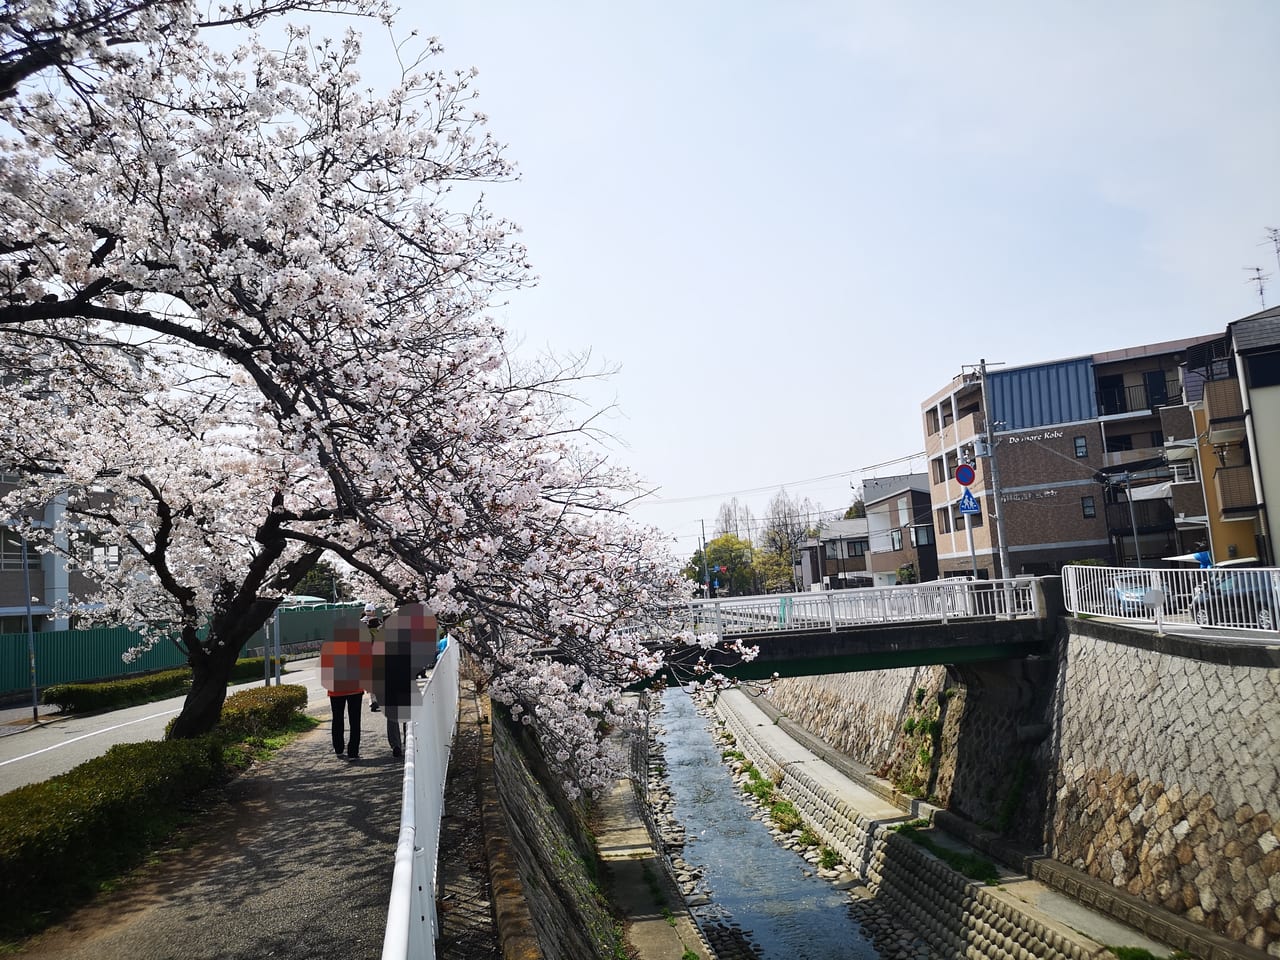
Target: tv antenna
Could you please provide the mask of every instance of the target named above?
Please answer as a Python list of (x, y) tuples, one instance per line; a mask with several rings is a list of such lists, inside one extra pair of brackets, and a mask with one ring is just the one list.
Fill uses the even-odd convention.
[(1270, 279), (1271, 275), (1264, 273), (1259, 266), (1241, 268), (1247, 271), (1251, 271), (1254, 275), (1247, 279), (1246, 283), (1256, 283), (1258, 288), (1258, 293), (1262, 305), (1265, 309), (1265, 281)]
[(1273, 245), (1275, 251), (1278, 267), (1280, 267), (1280, 228), (1270, 227), (1266, 228), (1267, 240), (1259, 244), (1261, 246), (1269, 242)]

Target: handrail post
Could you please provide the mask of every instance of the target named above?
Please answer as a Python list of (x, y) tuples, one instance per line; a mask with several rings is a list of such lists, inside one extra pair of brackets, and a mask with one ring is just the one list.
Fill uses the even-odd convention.
[(833, 633), (837, 631), (835, 608), (835, 599), (833, 593), (828, 592), (826, 597), (827, 601), (830, 629)]

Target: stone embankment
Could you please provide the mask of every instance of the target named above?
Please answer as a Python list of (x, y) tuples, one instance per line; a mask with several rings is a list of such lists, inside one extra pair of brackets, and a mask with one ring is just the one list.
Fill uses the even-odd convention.
[[(962, 957), (968, 960), (1089, 960), (1114, 957), (1104, 944), (1147, 948), (1158, 956), (1170, 952), (1160, 945), (1105, 918), (1077, 918), (1070, 924), (1039, 908), (1030, 891), (1040, 885), (1006, 871), (999, 886), (988, 886), (964, 877), (939, 858), (895, 831), (908, 815), (896, 809), (887, 814), (880, 798), (836, 777), (825, 763), (792, 741), (740, 693), (721, 693), (714, 708), (741, 753), (791, 801), (822, 843), (835, 851), (852, 877), (838, 876), (837, 882), (862, 881), (850, 889), (856, 915), (886, 960), (925, 960)], [(936, 845), (969, 852), (956, 842), (937, 833)], [(1077, 928), (1092, 925), (1107, 939), (1094, 939)]]

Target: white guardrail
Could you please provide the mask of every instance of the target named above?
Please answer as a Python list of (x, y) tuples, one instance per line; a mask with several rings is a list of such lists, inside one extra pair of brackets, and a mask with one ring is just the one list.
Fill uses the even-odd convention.
[(402, 812), (381, 960), (434, 960), (438, 928), (435, 907), (436, 866), (448, 762), (456, 725), (458, 702), (458, 652), (456, 643), (450, 642), (441, 654), (426, 684), (418, 688), (422, 701), (411, 706), (411, 719), (406, 725)]
[(1280, 568), (1213, 567), (1205, 569), (1129, 568), (1067, 565), (1062, 569), (1065, 607), (1074, 614), (1153, 624), (1163, 631), (1172, 627), (1247, 629), (1276, 633), (1280, 600)]
[(1034, 576), (1002, 580), (949, 579), (918, 584), (691, 601), (689, 608), (692, 628), (701, 632), (716, 632), (718, 636), (820, 630), (835, 631), (846, 626), (892, 623), (931, 622), (947, 623), (954, 620), (1002, 618), (1040, 618), (1044, 611), (1042, 587)]

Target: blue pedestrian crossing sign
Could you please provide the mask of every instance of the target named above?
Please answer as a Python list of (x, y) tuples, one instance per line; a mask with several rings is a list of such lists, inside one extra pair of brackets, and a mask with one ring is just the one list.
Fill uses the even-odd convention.
[(982, 511), (979, 503), (970, 490), (965, 489), (957, 504), (958, 511), (962, 514), (978, 514)]

